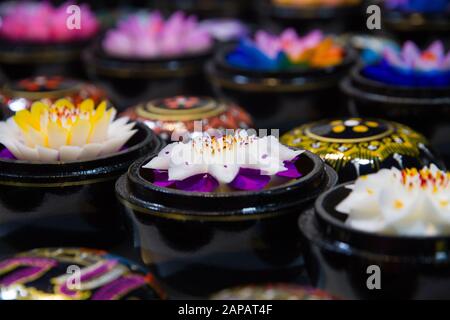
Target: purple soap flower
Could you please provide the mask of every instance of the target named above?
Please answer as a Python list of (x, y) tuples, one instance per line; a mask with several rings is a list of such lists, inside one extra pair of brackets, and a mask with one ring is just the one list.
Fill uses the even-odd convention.
[(270, 181), (271, 177), (267, 175), (262, 175), (260, 170), (251, 169), (245, 168), (241, 168), (237, 176), (229, 185), (233, 188), (237, 190), (254, 191), (262, 190)]
[(153, 12), (143, 12), (131, 15), (119, 22), (116, 28), (108, 31), (103, 41), (103, 48), (110, 55), (128, 58), (148, 59), (180, 56), (185, 55), (202, 53), (210, 49), (213, 44), (213, 40), (210, 34), (200, 26), (195, 16), (188, 16), (182, 12), (176, 12), (166, 20), (162, 16), (160, 12), (157, 11)]
[(413, 42), (409, 41), (403, 45), (402, 49), (396, 49), (388, 46), (384, 51), (382, 57), (376, 62), (367, 66), (363, 70), (363, 74), (367, 77), (374, 80), (389, 84), (415, 87), (422, 86), (446, 86), (450, 85), (450, 52), (445, 53), (444, 46), (441, 41), (434, 41), (426, 50), (421, 51)]
[(179, 190), (194, 192), (213, 192), (218, 188), (219, 184), (215, 178), (208, 174), (200, 174), (193, 176), (183, 180), (176, 182), (176, 188)]

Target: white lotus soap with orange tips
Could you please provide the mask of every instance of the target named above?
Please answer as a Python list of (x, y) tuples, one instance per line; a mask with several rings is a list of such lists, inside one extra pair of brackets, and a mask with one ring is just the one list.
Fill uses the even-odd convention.
[(450, 173), (439, 170), (435, 165), (421, 169), (406, 169), (401, 171), (395, 168), (381, 170), (376, 173), (361, 177), (351, 186), (352, 192), (336, 207), (337, 211), (348, 214), (347, 224), (353, 228), (364, 231), (392, 235), (419, 236), (427, 236), (450, 235)]
[(88, 99), (77, 105), (73, 105), (68, 99), (61, 99), (50, 105), (40, 101), (34, 103), (29, 110), (21, 110), (7, 120), (0, 123), (0, 141), (12, 154), (16, 159), (46, 163), (55, 162), (68, 162), (88, 160), (118, 152), (135, 133), (134, 123), (129, 123), (129, 119), (125, 117), (116, 119), (116, 110), (108, 107), (106, 100), (95, 107), (93, 100)]

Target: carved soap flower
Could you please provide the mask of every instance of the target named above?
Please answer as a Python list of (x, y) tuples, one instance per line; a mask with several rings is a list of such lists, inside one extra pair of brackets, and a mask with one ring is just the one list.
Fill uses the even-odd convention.
[(227, 56), (227, 61), (232, 65), (237, 67), (255, 70), (279, 70), (288, 69), (293, 67), (300, 68), (324, 68), (336, 65), (341, 63), (345, 55), (343, 48), (336, 43), (331, 37), (326, 37), (318, 30), (313, 31), (301, 38), (293, 29), (287, 29), (279, 35), (274, 35), (264, 31), (258, 31), (255, 35), (254, 39), (246, 38), (242, 39), (236, 49)]
[(213, 39), (209, 33), (200, 26), (195, 16), (188, 16), (181, 12), (176, 12), (166, 20), (162, 16), (159, 12), (143, 13), (133, 14), (121, 21), (115, 29), (108, 31), (103, 41), (103, 48), (110, 55), (129, 58), (138, 58), (145, 59), (171, 57), (185, 55), (202, 53), (210, 49), (213, 44)]
[(385, 0), (385, 4), (388, 9), (406, 12), (431, 13), (441, 13), (450, 10), (450, 0), (435, 0), (431, 1), (427, 0)]
[(13, 2), (5, 6), (0, 25), (0, 35), (5, 38), (11, 41), (41, 43), (59, 43), (89, 39), (96, 34), (99, 29), (99, 24), (94, 14), (90, 9), (88, 5), (84, 4), (78, 6), (80, 15), (80, 27), (71, 29), (66, 26), (71, 13), (76, 11), (69, 10), (73, 2), (67, 2), (57, 7), (52, 6), (49, 1), (35, 2)]
[(407, 169), (400, 171), (394, 168), (381, 170), (377, 173), (361, 177), (356, 181), (349, 196), (336, 207), (338, 211), (348, 214), (347, 224), (353, 228), (369, 232), (396, 235), (423, 236), (450, 235), (450, 173), (439, 170), (434, 164), (421, 170), (413, 169)]
[(403, 46), (402, 50), (397, 50), (391, 47), (387, 47), (384, 51), (380, 60), (373, 64), (366, 66), (363, 70), (363, 74), (367, 77), (388, 84), (419, 87), (440, 86), (446, 86), (450, 85), (450, 52), (446, 53), (442, 41), (434, 41), (425, 51), (421, 52), (419, 48), (412, 42), (408, 41)]
[(76, 106), (66, 99), (57, 100), (53, 105), (47, 105), (42, 102), (35, 102), (29, 110), (18, 111), (14, 116), (0, 123), (0, 142), (5, 148), (2, 152), (3, 157), (9, 153), (16, 159), (48, 163), (57, 161), (66, 162), (92, 159), (119, 151), (131, 137), (135, 134), (134, 123), (128, 123), (128, 118), (115, 119), (116, 112), (114, 108), (107, 109), (107, 103), (103, 102), (95, 108), (93, 100), (88, 99)]
[(295, 165), (297, 158), (303, 151), (293, 150), (279, 143), (278, 139), (272, 136), (260, 138), (254, 135), (248, 135), (246, 131), (239, 131), (233, 135), (226, 135), (218, 138), (205, 134), (194, 137), (189, 142), (180, 142), (169, 144), (159, 154), (143, 167), (153, 171), (153, 184), (163, 187), (168, 187), (187, 191), (212, 192), (219, 188), (235, 190), (260, 190), (272, 183), (282, 183), (292, 179), (300, 178), (301, 174)]

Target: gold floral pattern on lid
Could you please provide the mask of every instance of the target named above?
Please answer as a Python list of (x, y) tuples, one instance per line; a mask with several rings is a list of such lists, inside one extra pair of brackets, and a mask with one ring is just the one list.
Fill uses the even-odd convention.
[(282, 136), (281, 142), (287, 145), (308, 150), (318, 155), (338, 171), (348, 165), (353, 165), (358, 175), (362, 166), (370, 166), (370, 171), (379, 170), (388, 158), (395, 164), (400, 168), (405, 167), (404, 157), (419, 158), (421, 154), (432, 155), (427, 146), (428, 142), (425, 137), (406, 126), (397, 123), (377, 119), (347, 118), (324, 120), (304, 125), (289, 132)]
[(190, 132), (194, 131), (194, 121), (201, 121), (202, 126), (201, 130), (216, 129), (246, 129), (252, 127), (252, 121), (249, 115), (242, 109), (238, 106), (208, 97), (184, 96), (177, 96), (168, 98), (154, 100), (126, 110), (123, 114), (134, 120), (144, 121), (154, 132), (160, 135), (167, 140), (173, 132)]

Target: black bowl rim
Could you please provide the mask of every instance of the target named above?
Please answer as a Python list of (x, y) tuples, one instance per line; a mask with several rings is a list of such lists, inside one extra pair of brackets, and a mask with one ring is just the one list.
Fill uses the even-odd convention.
[[(107, 160), (112, 160), (119, 157), (130, 154), (154, 142), (156, 143), (158, 148), (160, 147), (161, 143), (160, 139), (156, 136), (150, 128), (141, 122), (135, 121), (135, 126), (139, 131), (144, 132), (145, 138), (138, 143), (133, 145), (128, 148), (110, 155), (105, 155), (91, 160), (83, 161), (49, 163), (47, 163), (32, 161), (5, 159), (0, 159), (0, 166), (7, 164), (9, 167), (21, 166), (26, 169), (41, 170), (38, 168), (46, 168), (45, 172), (52, 171), (59, 172), (63, 167), (66, 175), (71, 172), (78, 175), (82, 172), (88, 172), (90, 168), (103, 167), (102, 161)], [(2, 175), (0, 172), (0, 178)], [(50, 175), (50, 178), (54, 176)]]
[[(133, 205), (138, 203), (137, 207), (143, 207), (143, 209), (147, 209), (170, 213), (174, 211), (186, 216), (201, 217), (212, 217), (212, 218), (241, 215), (245, 217), (248, 216), (255, 216), (254, 211), (263, 212), (275, 210), (270, 206), (263, 207), (258, 210), (255, 209), (265, 200), (270, 205), (278, 195), (294, 194), (299, 189), (306, 187), (303, 183), (308, 180), (311, 184), (320, 179), (320, 186), (317, 191), (309, 197), (303, 198), (288, 204), (282, 203), (277, 210), (286, 207), (291, 207), (306, 201), (314, 200), (322, 190), (327, 189), (336, 184), (337, 180), (337, 175), (332, 168), (327, 165), (317, 156), (307, 151), (303, 153), (313, 165), (313, 169), (306, 175), (298, 179), (295, 183), (279, 186), (261, 191), (239, 191), (227, 193), (201, 193), (189, 192), (154, 186), (151, 182), (140, 176), (140, 172), (142, 165), (157, 154), (137, 160), (129, 169), (127, 175), (123, 175), (116, 184), (116, 193), (120, 199)], [(143, 199), (143, 194), (137, 195), (133, 194), (128, 189), (125, 195), (120, 189), (126, 185), (131, 189), (130, 185), (136, 185), (143, 189), (142, 193), (155, 192), (161, 195), (180, 196), (188, 200), (196, 199), (198, 200), (207, 199), (211, 201), (215, 199), (230, 200), (242, 198), (247, 199), (251, 195), (253, 198), (252, 205), (244, 206), (236, 205), (236, 208), (228, 208), (221, 211), (208, 210), (195, 208), (187, 210), (172, 204), (169, 206), (155, 203)], [(245, 210), (251, 207), (252, 211)]]
[[(187, 196), (195, 198), (231, 198), (239, 196), (248, 196), (257, 194), (262, 195), (269, 193), (275, 192), (277, 193), (282, 191), (288, 186), (294, 185), (295, 183), (288, 182), (282, 185), (259, 191), (235, 191), (227, 193), (206, 193), (192, 192), (168, 188), (162, 187), (157, 186), (152, 183), (144, 178), (140, 174), (140, 169), (144, 163), (147, 163), (157, 155), (151, 155), (153, 156), (144, 159), (140, 164), (139, 171), (138, 169), (136, 177), (133, 173), (128, 177), (137, 182), (141, 183), (145, 181), (149, 188), (158, 192), (165, 193), (173, 193), (182, 196)], [(295, 180), (297, 182), (304, 181), (313, 177), (317, 175), (322, 170), (324, 165), (321, 161), (319, 157), (310, 152), (305, 150), (304, 154), (308, 154), (314, 165), (313, 169), (307, 174)], [(133, 166), (129, 168), (131, 172), (137, 164), (133, 164)]]
[[(339, 237), (336, 240), (344, 242), (361, 249), (385, 250), (387, 254), (390, 251), (395, 252), (399, 248), (422, 247), (419, 245), (429, 245), (429, 248), (437, 249), (434, 244), (442, 242), (450, 243), (450, 235), (428, 236), (413, 236), (391, 235), (385, 235), (352, 228), (337, 219), (327, 212), (323, 204), (332, 195), (337, 191), (344, 189), (353, 184), (354, 180), (346, 183), (340, 184), (322, 193), (316, 200), (314, 206), (315, 216), (322, 227), (328, 234)], [(379, 248), (370, 248), (370, 244), (375, 244), (377, 243), (385, 243)], [(388, 246), (387, 244), (396, 245), (394, 246)], [(367, 247), (363, 247), (366, 243)]]

